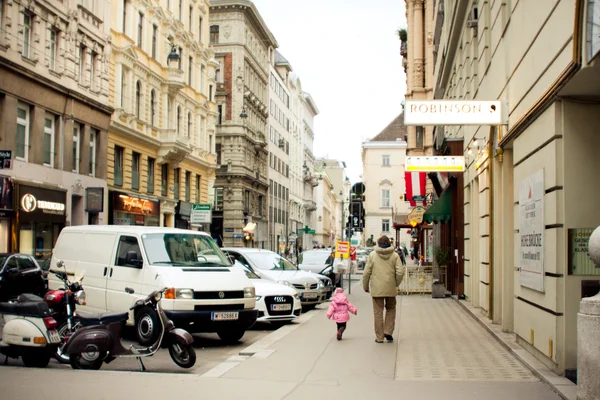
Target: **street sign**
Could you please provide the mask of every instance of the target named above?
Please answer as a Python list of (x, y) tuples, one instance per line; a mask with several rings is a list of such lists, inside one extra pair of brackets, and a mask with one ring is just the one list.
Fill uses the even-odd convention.
[(234, 233), (233, 235), (232, 233), (232, 238), (236, 239), (240, 239), (244, 237), (244, 234), (238, 233)]
[(339, 241), (341, 242), (336, 242), (336, 258), (343, 258), (345, 259), (349, 257), (350, 253), (350, 243), (348, 242), (343, 242)]
[(308, 231), (309, 234), (314, 235), (315, 234), (315, 230), (311, 229)]
[(211, 223), (212, 219), (212, 215), (211, 208), (210, 204), (192, 204), (192, 207), (190, 220), (191, 224)]

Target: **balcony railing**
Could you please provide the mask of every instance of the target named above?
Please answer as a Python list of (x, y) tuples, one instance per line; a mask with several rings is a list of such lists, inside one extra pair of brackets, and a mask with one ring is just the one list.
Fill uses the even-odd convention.
[(168, 84), (169, 91), (171, 95), (175, 95), (185, 86), (184, 77), (184, 71), (177, 68), (168, 68), (167, 84)]

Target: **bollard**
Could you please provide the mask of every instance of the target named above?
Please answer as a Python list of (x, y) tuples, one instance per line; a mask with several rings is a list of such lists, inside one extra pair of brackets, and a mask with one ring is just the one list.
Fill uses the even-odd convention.
[[(577, 400), (595, 400), (600, 399), (600, 381), (598, 378), (598, 371), (600, 371), (600, 339), (597, 333), (600, 332), (600, 293), (592, 297), (584, 298), (580, 301), (580, 309), (577, 320), (577, 390)], [(591, 258), (595, 265), (600, 265), (600, 227), (594, 230), (589, 240), (588, 250)]]

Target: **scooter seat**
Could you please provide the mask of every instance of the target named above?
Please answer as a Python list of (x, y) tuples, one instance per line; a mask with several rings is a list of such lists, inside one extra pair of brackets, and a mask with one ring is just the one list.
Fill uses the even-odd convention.
[(101, 325), (105, 325), (113, 323), (122, 322), (127, 321), (129, 316), (128, 312), (112, 312), (108, 313), (94, 314), (79, 315), (79, 320), (82, 326)]
[(32, 302), (44, 302), (43, 298), (34, 294), (28, 293), (22, 293), (24, 294), (20, 294), (17, 298), (17, 301), (21, 303)]
[(46, 317), (51, 315), (50, 310), (47, 304), (43, 302), (35, 302), (13, 303), (0, 303), (0, 314), (7, 314), (23, 316), (37, 317), (41, 318)]

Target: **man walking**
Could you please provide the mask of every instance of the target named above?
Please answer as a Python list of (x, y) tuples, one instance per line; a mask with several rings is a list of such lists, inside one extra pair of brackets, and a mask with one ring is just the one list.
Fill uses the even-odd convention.
[(383, 343), (384, 338), (389, 341), (393, 341), (393, 332), (395, 328), (396, 302), (396, 297), (398, 294), (398, 288), (403, 279), (404, 273), (399, 256), (391, 245), (390, 239), (384, 235), (377, 240), (377, 245), (374, 250), (368, 257), (362, 281), (365, 292), (370, 293), (373, 301), (374, 321), (375, 334), (377, 343)]

